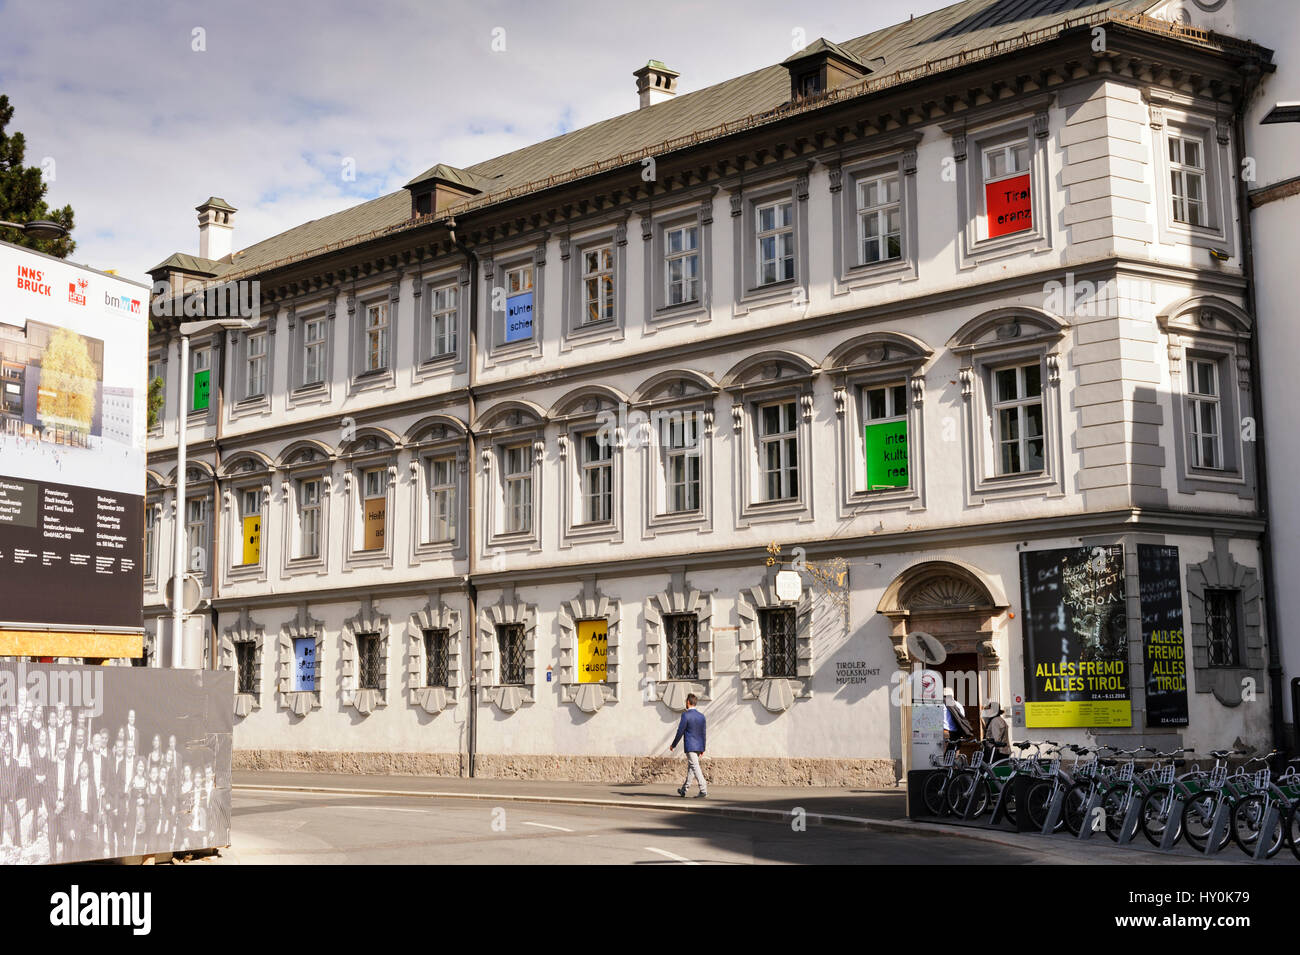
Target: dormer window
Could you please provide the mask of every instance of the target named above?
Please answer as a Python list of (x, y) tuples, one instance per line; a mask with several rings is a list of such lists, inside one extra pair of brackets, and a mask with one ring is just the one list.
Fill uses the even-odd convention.
[(854, 83), (869, 74), (871, 70), (855, 56), (832, 42), (819, 38), (810, 45), (789, 57), (783, 63), (790, 73), (791, 87), (791, 100), (795, 102), (822, 94)]

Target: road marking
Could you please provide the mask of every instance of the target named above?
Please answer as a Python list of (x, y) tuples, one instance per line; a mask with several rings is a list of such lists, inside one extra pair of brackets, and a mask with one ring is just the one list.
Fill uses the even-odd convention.
[(644, 847), (646, 851), (655, 853), (680, 863), (688, 865), (699, 865), (699, 863), (675, 854), (671, 852), (653, 847)]
[(541, 828), (555, 830), (565, 832), (573, 832), (575, 830), (559, 826), (526, 821), (522, 824)]
[(334, 810), (362, 810), (415, 813), (422, 814), (429, 814), (430, 810), (409, 808), (378, 806), (322, 806), (321, 809)]

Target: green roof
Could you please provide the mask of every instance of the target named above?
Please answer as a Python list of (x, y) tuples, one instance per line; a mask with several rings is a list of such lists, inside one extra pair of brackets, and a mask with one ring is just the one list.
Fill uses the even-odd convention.
[(174, 253), (162, 262), (147, 271), (151, 274), (164, 269), (171, 271), (180, 271), (198, 275), (215, 276), (228, 269), (229, 264), (184, 253)]
[(208, 198), (205, 202), (195, 207), (197, 211), (210, 207), (220, 210), (234, 212), (239, 211), (221, 198), (213, 196)]

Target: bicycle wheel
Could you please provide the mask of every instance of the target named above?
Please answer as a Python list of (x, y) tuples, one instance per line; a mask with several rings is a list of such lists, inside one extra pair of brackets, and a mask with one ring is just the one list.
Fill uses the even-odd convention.
[[(1026, 797), (1026, 810), (1029, 819), (1035, 830), (1041, 831), (1046, 823), (1055, 789), (1052, 779), (1039, 781), (1031, 787)], [(1059, 831), (1065, 824), (1063, 818), (1059, 818), (1052, 832)]]
[(1065, 796), (1062, 815), (1066, 826), (1073, 835), (1078, 836), (1084, 824), (1087, 805), (1093, 792), (1093, 785), (1085, 782), (1077, 782), (1070, 787)]
[(1139, 794), (1134, 793), (1130, 796), (1127, 786), (1116, 786), (1107, 790), (1100, 804), (1103, 815), (1104, 828), (1107, 835), (1113, 842), (1118, 842), (1129, 798), (1140, 798)]
[(1287, 839), (1294, 855), (1300, 861), (1300, 799), (1290, 807), (1287, 813)]
[(972, 798), (972, 789), (974, 789), (973, 800), (971, 807), (971, 818), (976, 818), (984, 813), (988, 808), (990, 795), (987, 782), (970, 771), (957, 775), (950, 783), (947, 790), (947, 797), (948, 810), (952, 815), (961, 816), (965, 814), (968, 803)]
[(1157, 848), (1161, 846), (1166, 830), (1171, 823), (1176, 827), (1171, 845), (1175, 845), (1182, 836), (1182, 819), (1178, 817), (1171, 820), (1169, 815), (1176, 798), (1174, 791), (1168, 786), (1157, 786), (1148, 792), (1143, 800), (1139, 816), (1140, 824), (1143, 833), (1150, 843)]
[(944, 796), (948, 778), (945, 773), (937, 772), (930, 775), (926, 780), (923, 790), (923, 801), (928, 813), (932, 816), (941, 816), (946, 814), (947, 808)]
[[(1232, 806), (1230, 828), (1232, 838), (1246, 855), (1253, 857), (1265, 823), (1264, 818), (1270, 805), (1277, 805), (1276, 800), (1265, 800), (1263, 794), (1256, 793), (1245, 797)], [(1272, 858), (1281, 848), (1285, 840), (1286, 829), (1280, 815), (1269, 832), (1263, 835), (1266, 841), (1266, 858)], [(1284, 807), (1278, 806), (1279, 812)]]
[[(1182, 824), (1183, 835), (1191, 846), (1199, 852), (1204, 852), (1212, 830), (1214, 817), (1220, 801), (1220, 794), (1215, 791), (1208, 791), (1197, 794), (1184, 805)], [(1221, 850), (1232, 838), (1230, 825), (1222, 837), (1216, 850)]]

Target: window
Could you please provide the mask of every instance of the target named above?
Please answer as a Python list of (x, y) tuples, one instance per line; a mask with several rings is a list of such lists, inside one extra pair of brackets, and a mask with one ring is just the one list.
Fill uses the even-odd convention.
[(533, 339), (534, 299), (533, 291), (534, 279), (534, 266), (530, 263), (508, 269), (505, 274), (506, 310), (503, 342), (508, 344)]
[(794, 264), (795, 258), (793, 200), (785, 200), (759, 205), (756, 209), (756, 259), (759, 285), (767, 285), (794, 279), (795, 273)]
[(246, 344), (245, 398), (261, 397), (266, 393), (267, 371), (267, 337), (265, 333), (248, 336)]
[(992, 238), (1032, 229), (1032, 194), (1029, 171), (1029, 143), (1021, 140), (985, 148), (982, 152), (984, 195), (985, 237)]
[(794, 608), (771, 608), (761, 610), (759, 616), (763, 661), (763, 676), (769, 678), (797, 678), (796, 618)]
[(323, 383), (325, 376), (326, 348), (326, 319), (322, 317), (303, 322), (302, 386), (308, 386)]
[(605, 523), (612, 520), (613, 478), (613, 450), (610, 441), (599, 438), (599, 431), (581, 435), (582, 458), (581, 463), (582, 474), (581, 483), (584, 523)]
[(697, 512), (701, 506), (701, 465), (699, 435), (699, 417), (697, 412), (689, 411), (684, 413), (672, 413), (662, 417), (661, 432), (661, 445), (667, 513)]
[(1191, 450), (1191, 462), (1194, 467), (1212, 469), (1223, 469), (1224, 463), (1221, 433), (1221, 415), (1220, 392), (1218, 380), (1218, 362), (1210, 359), (1189, 359), (1188, 366), (1187, 409)]
[(237, 685), (237, 693), (244, 694), (256, 694), (256, 644), (252, 641), (245, 640), (234, 642), (236, 659)]
[(1040, 363), (993, 370), (995, 428), (998, 445), (998, 474), (1005, 475), (1044, 470), (1044, 437), (1041, 371)]
[(667, 646), (667, 679), (697, 679), (699, 671), (698, 617), (694, 614), (670, 614), (663, 617)]
[(144, 577), (153, 577), (156, 571), (157, 519), (155, 508), (151, 503), (146, 502), (145, 511), (145, 537), (144, 560)]
[(239, 492), (240, 510), (240, 527), (242, 539), (241, 551), (238, 555), (240, 564), (247, 566), (259, 564), (261, 559), (262, 503), (262, 492), (258, 489), (245, 489)]
[(896, 172), (892, 174), (860, 178), (857, 182), (858, 194), (858, 214), (859, 264), (873, 264), (901, 258), (901, 206), (899, 178)]
[(430, 290), (429, 345), (429, 359), (433, 359), (456, 354), (457, 345), (458, 287), (453, 284)]
[(361, 549), (367, 551), (382, 550), (385, 545), (388, 468), (372, 468), (362, 471), (362, 497), (363, 533)]
[(363, 372), (368, 373), (386, 370), (389, 362), (388, 355), (389, 307), (387, 303), (377, 303), (366, 306)]
[(206, 572), (206, 558), (208, 527), (208, 501), (204, 499), (191, 499), (186, 502), (187, 515), (186, 530), (186, 538), (190, 572), (202, 575)]
[(208, 410), (210, 403), (212, 356), (211, 348), (203, 348), (194, 350), (191, 356), (191, 401), (190, 412), (199, 412)]
[(449, 683), (449, 631), (444, 628), (432, 628), (423, 630), (423, 641), (425, 656), (425, 685), (431, 687), (447, 687)]
[(524, 685), (526, 678), (526, 660), (523, 624), (499, 624), (497, 628), (498, 648), (500, 656), (499, 682), (504, 685)]
[(765, 501), (776, 501), (792, 499), (799, 497), (798, 430), (795, 401), (778, 402), (759, 407), (760, 445), (760, 462), (763, 476)]
[(908, 389), (904, 383), (864, 387), (863, 398), (865, 484), (867, 490), (906, 487), (910, 485), (908, 438)]
[(1206, 588), (1204, 592), (1205, 621), (1207, 644), (1207, 662), (1210, 667), (1240, 667), (1238, 605), (1240, 592), (1236, 590)]
[(506, 533), (532, 533), (533, 489), (532, 485), (533, 477), (531, 460), (532, 448), (530, 444), (508, 447), (503, 450), (504, 464), (503, 484)]
[(665, 270), (665, 304), (669, 307), (698, 301), (700, 288), (699, 227), (694, 225), (686, 225), (664, 230), (663, 234)]
[(379, 633), (361, 633), (356, 636), (357, 652), (357, 689), (381, 689), (381, 642)]
[(1209, 225), (1206, 214), (1206, 192), (1204, 144), (1200, 139), (1171, 134), (1168, 137), (1169, 164), (1171, 183), (1172, 217), (1174, 221), (1194, 226), (1204, 226)]
[(430, 523), (429, 532), (431, 541), (436, 542), (454, 541), (456, 530), (456, 459), (452, 457), (430, 459), (428, 463), (428, 476)]
[(615, 316), (614, 281), (614, 261), (611, 246), (600, 246), (583, 251), (583, 283), (584, 305), (582, 324), (586, 325), (613, 320)]
[(316, 478), (298, 480), (298, 517), (297, 558), (318, 558), (320, 554), (321, 516), (321, 480)]

